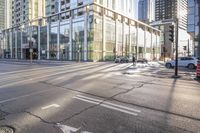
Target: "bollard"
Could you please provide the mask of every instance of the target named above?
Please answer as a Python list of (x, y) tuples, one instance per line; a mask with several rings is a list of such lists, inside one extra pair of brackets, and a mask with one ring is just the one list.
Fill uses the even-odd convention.
[(200, 60), (198, 60), (197, 63), (196, 76), (198, 78), (200, 78)]

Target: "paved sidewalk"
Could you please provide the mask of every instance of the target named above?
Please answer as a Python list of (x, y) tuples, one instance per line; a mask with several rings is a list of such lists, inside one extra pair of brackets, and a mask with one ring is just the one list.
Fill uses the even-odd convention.
[[(63, 61), (49, 60), (33, 60), (32, 63), (32, 65), (38, 64), (51, 65), (59, 65), (68, 64), (75, 63), (75, 61)], [(0, 59), (0, 63), (11, 64), (15, 64), (30, 65), (31, 64), (30, 60), (26, 60), (12, 59)]]

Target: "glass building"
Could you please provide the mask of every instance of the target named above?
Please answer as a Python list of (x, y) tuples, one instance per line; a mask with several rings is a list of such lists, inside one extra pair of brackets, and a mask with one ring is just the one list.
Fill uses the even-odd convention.
[(23, 23), (19, 26), (4, 30), (1, 42), (1, 49), (3, 49), (1, 53), (3, 58), (28, 59), (30, 58), (30, 49), (33, 49), (33, 58), (36, 59), (62, 60), (85, 61), (108, 61), (113, 60), (117, 56), (123, 56), (140, 58), (155, 59), (160, 57), (160, 31), (146, 24), (136, 20), (131, 16), (132, 8), (130, 5), (135, 0), (128, 0), (125, 2), (121, 2), (122, 6), (114, 0), (109, 2), (98, 0), (94, 1), (90, 0), (76, 0), (61, 2), (58, 6), (58, 12), (51, 12), (53, 3), (47, 1), (46, 6), (48, 11), (47, 17)]
[(196, 57), (197, 56), (200, 57), (200, 49), (199, 34), (199, 3), (200, 1), (196, 0), (188, 0), (188, 24), (187, 28), (188, 34), (189, 32), (193, 40), (194, 49), (194, 53)]
[(155, 0), (139, 0), (138, 5), (138, 18), (141, 22), (142, 21), (146, 23), (149, 23), (153, 21), (155, 21)]

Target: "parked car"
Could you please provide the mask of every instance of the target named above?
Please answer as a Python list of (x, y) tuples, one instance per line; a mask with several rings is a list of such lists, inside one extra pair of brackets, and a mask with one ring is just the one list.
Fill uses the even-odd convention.
[(138, 59), (137, 62), (138, 63), (148, 63), (148, 60), (143, 58), (142, 59)]
[(118, 57), (115, 59), (115, 63), (128, 63), (129, 61), (128, 57)]
[[(190, 69), (195, 69), (197, 65), (197, 60), (199, 60), (195, 57), (180, 57), (178, 60), (178, 66), (181, 67), (186, 67)], [(165, 64), (166, 68), (171, 68), (175, 67), (175, 60), (170, 60), (172, 61), (167, 61)]]

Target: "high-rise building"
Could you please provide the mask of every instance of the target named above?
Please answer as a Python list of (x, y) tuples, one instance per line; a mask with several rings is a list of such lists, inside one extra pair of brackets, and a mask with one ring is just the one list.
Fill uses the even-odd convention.
[(188, 25), (187, 30), (189, 34), (190, 34), (193, 41), (194, 51), (195, 56), (196, 56), (200, 57), (200, 48), (199, 33), (199, 27), (200, 29), (199, 22), (200, 22), (199, 19), (200, 19), (199, 14), (200, 16), (199, 9), (199, 5), (200, 1), (198, 0), (188, 0)]
[(155, 20), (155, 0), (139, 0), (138, 5), (138, 18), (139, 20), (144, 22), (149, 23)]
[(4, 29), (5, 27), (5, 0), (0, 0), (0, 29)]
[[(34, 54), (33, 59), (40, 59), (62, 60), (87, 61), (103, 61), (108, 60), (113, 61), (118, 56), (125, 56), (131, 58), (134, 56), (137, 58), (155, 59), (159, 59), (160, 55), (160, 31), (157, 29), (149, 25), (134, 19), (134, 4), (135, 0), (83, 0), (47, 0), (45, 5), (46, 9), (46, 17), (37, 21), (40, 22), (44, 22), (39, 25), (35, 25), (31, 28), (19, 25), (19, 26), (15, 28), (5, 29), (3, 32), (4, 41), (3, 42), (3, 57), (8, 58), (13, 58), (26, 59), (30, 58), (30, 50), (31, 48)], [(16, 18), (21, 18), (17, 16)]]
[[(176, 25), (178, 20), (178, 52), (179, 56), (183, 56), (192, 55), (194, 54), (192, 52), (188, 54), (188, 51), (192, 51), (192, 46), (187, 42), (190, 42), (190, 37), (188, 33), (187, 32), (187, 0), (155, 0), (155, 17), (156, 21), (151, 24), (151, 25), (156, 27), (160, 29), (163, 34), (161, 35), (163, 36), (161, 40), (162, 40), (162, 53), (163, 57), (174, 58), (175, 52), (176, 42), (175, 44), (177, 37), (176, 39), (177, 30), (176, 32), (177, 27)], [(169, 40), (170, 37), (169, 30), (171, 26), (174, 26), (174, 39), (173, 41)]]
[(183, 28), (183, 29), (187, 29), (187, 0), (155, 0), (155, 20), (158, 21), (170, 19), (171, 19), (175, 20), (178, 16), (179, 18), (179, 26)]
[(75, 8), (76, 8), (78, 4), (78, 6), (84, 5), (88, 5), (94, 2), (95, 2), (108, 8), (114, 10), (123, 14), (129, 17), (134, 18), (135, 18), (135, 1), (133, 0), (124, 0), (120, 1), (114, 0), (75, 0), (77, 1), (73, 0), (47, 0), (46, 5), (46, 14), (47, 16), (50, 15), (60, 12)]
[(10, 28), (12, 25), (12, 0), (5, 0), (5, 28)]
[(45, 0), (12, 0), (12, 25), (17, 25), (23, 22), (35, 19), (40, 17), (44, 17), (45, 15)]

